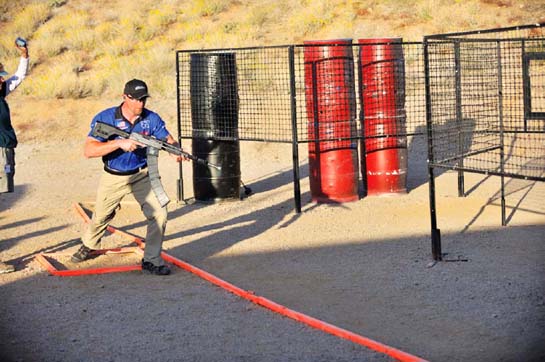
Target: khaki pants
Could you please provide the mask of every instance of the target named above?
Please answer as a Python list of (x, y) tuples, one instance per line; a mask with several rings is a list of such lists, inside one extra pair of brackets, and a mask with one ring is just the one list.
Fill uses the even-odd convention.
[(81, 238), (84, 245), (91, 249), (99, 249), (100, 241), (109, 223), (113, 219), (122, 199), (127, 195), (132, 193), (140, 205), (143, 212), (147, 220), (147, 231), (145, 239), (145, 243), (144, 260), (152, 263), (157, 266), (164, 265), (164, 262), (160, 256), (162, 249), (163, 238), (167, 221), (167, 207), (161, 207), (155, 195), (152, 190), (149, 178), (146, 169), (133, 175), (124, 176), (112, 175), (104, 171), (101, 176), (97, 193), (95, 208), (91, 222)]
[(13, 148), (6, 148), (0, 147), (0, 193), (14, 192), (14, 186), (15, 164), (15, 152)]

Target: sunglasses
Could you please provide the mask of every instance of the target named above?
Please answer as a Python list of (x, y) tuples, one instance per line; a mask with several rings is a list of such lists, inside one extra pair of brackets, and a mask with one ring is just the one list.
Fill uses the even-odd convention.
[(127, 99), (128, 98), (133, 101), (136, 101), (144, 103), (147, 101), (147, 97), (144, 97), (140, 99), (135, 98), (130, 95), (127, 95)]

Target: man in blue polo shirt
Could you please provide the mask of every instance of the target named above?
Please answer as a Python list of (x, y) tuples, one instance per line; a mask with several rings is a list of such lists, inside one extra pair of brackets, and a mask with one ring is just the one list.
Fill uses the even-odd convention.
[[(72, 257), (72, 262), (80, 262), (91, 258), (94, 250), (99, 249), (101, 239), (120, 204), (121, 200), (130, 193), (134, 195), (148, 221), (144, 255), (142, 262), (142, 270), (157, 275), (169, 275), (170, 270), (161, 257), (163, 237), (167, 221), (167, 206), (162, 207), (152, 189), (147, 169), (146, 147), (133, 140), (113, 136), (108, 139), (92, 136), (92, 129), (97, 121), (106, 123), (128, 132), (136, 132), (163, 140), (170, 144), (178, 145), (166, 128), (164, 122), (159, 115), (145, 108), (146, 101), (149, 96), (147, 84), (141, 80), (133, 79), (125, 84), (122, 105), (109, 108), (97, 114), (91, 122), (91, 129), (85, 142), (84, 153), (85, 158), (102, 157), (104, 168), (99, 184), (93, 217), (82, 237), (82, 245)], [(182, 161), (183, 157), (176, 157), (177, 162)]]

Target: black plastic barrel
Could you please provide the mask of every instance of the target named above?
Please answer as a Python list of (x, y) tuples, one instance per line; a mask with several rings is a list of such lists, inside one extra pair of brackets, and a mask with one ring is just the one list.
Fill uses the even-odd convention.
[(193, 163), (193, 186), (195, 199), (202, 201), (219, 201), (225, 199), (240, 199), (240, 164), (239, 141), (220, 141), (208, 139), (194, 138), (192, 147), (193, 153), (197, 157), (205, 159), (209, 162), (221, 166), (221, 170), (205, 166), (197, 163)]
[(190, 88), (192, 123), (192, 150), (194, 155), (211, 163), (221, 166), (221, 170), (193, 163), (193, 186), (195, 199), (201, 201), (219, 201), (225, 199), (240, 199), (240, 151), (238, 137), (238, 97), (235, 53), (195, 53), (190, 55)]
[(234, 53), (195, 53), (190, 55), (190, 88), (192, 123), (192, 134), (194, 138), (217, 139), (227, 139), (234, 140), (238, 138), (238, 100), (236, 59)]

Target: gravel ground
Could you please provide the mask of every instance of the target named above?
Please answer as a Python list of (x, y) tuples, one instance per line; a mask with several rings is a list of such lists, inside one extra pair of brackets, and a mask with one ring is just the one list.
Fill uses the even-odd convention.
[[(243, 180), (256, 193), (245, 200), (212, 204), (190, 203), (171, 204), (164, 248), (170, 254), (210, 272), (238, 286), (303, 313), (431, 361), (544, 361), (545, 353), (545, 184), (510, 179), (507, 185), (508, 227), (500, 227), (499, 179), (477, 175), (467, 175), (468, 197), (457, 198), (456, 175), (447, 171), (436, 179), (438, 215), (447, 261), (431, 266), (428, 195), (425, 173), (425, 153), (412, 142), (409, 194), (392, 197), (368, 197), (352, 203), (321, 205), (310, 203), (306, 159), (301, 159), (303, 213), (294, 214), (290, 145), (251, 143), (241, 145)], [(61, 146), (48, 143), (26, 143), (18, 148), (16, 193), (0, 195), (0, 259), (16, 266), (16, 273), (0, 275), (0, 361), (391, 361), (390, 357), (316, 330), (241, 299), (177, 267), (172, 275), (164, 278), (144, 275), (137, 272), (71, 277), (50, 276), (33, 258), (38, 252), (75, 252), (84, 225), (71, 207), (77, 201), (91, 209), (101, 161), (82, 159), (79, 140), (66, 140)], [(139, 237), (144, 235), (144, 221), (133, 201), (128, 199), (112, 224)], [(161, 157), (161, 172), (167, 193), (175, 199), (178, 168), (166, 157)], [(109, 235), (103, 239), (104, 247), (129, 245), (121, 236)], [(190, 163), (184, 165), (186, 198), (192, 196)], [(106, 256), (93, 259), (92, 265), (101, 266), (108, 262)]]

